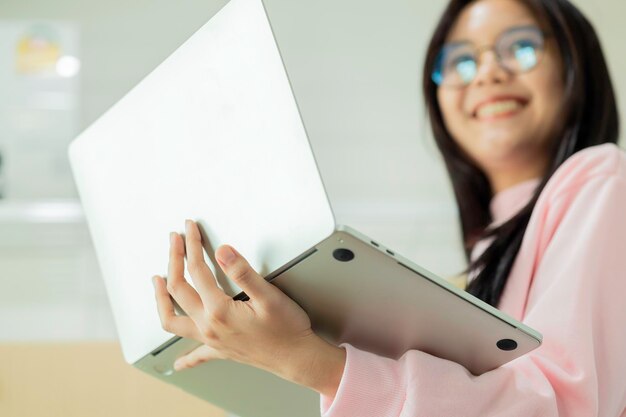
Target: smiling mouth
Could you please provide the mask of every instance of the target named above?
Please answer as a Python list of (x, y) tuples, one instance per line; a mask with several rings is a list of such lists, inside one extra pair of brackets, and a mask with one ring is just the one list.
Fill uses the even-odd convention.
[(490, 120), (508, 117), (516, 114), (526, 107), (527, 102), (517, 99), (507, 99), (503, 100), (493, 101), (479, 106), (474, 112), (473, 117), (482, 120)]

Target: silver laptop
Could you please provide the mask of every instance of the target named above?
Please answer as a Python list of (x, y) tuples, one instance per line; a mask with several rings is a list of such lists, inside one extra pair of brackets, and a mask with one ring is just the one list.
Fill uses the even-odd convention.
[(460, 363), (476, 375), (491, 370), (539, 346), (542, 335), (412, 263), (385, 245), (344, 225), (336, 224), (262, 0), (231, 0), (204, 26), (71, 144), (70, 160), (106, 286), (124, 356), (127, 362), (147, 373), (179, 387), (241, 417), (319, 417), (319, 395), (266, 372), (229, 361), (213, 361), (183, 372), (172, 372), (173, 360), (196, 347), (196, 341), (179, 338), (162, 330), (156, 309), (151, 278), (154, 274), (167, 275), (169, 231), (183, 232), (184, 219), (191, 218), (201, 225), (207, 260), (225, 293), (242, 300), (241, 290), (216, 268), (212, 258), (215, 248), (227, 242), (237, 248), (256, 270), (301, 305), (310, 314), (315, 331), (333, 343), (347, 342), (378, 354), (395, 358), (414, 348)]

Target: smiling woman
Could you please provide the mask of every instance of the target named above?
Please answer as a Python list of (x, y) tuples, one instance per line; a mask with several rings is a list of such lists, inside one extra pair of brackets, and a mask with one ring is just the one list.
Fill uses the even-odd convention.
[[(188, 267), (198, 293), (183, 278), (183, 243), (176, 235), (172, 240), (168, 286), (160, 279), (155, 280), (163, 326), (170, 331), (202, 341), (204, 345), (180, 360), (179, 370), (215, 358), (228, 358), (256, 366), (320, 392), (323, 417), (530, 416), (553, 417), (626, 417), (626, 333), (622, 330), (626, 317), (623, 243), (626, 239), (626, 154), (615, 145), (618, 134), (617, 108), (607, 67), (595, 32), (584, 16), (568, 0), (451, 0), (433, 36), (426, 58), (423, 86), (434, 135), (448, 169), (457, 200), (470, 275), (467, 291), (544, 334), (543, 346), (495, 370), (476, 376), (460, 365), (413, 349), (395, 361), (343, 344), (335, 348), (312, 333), (306, 313), (254, 271), (235, 250), (230, 261), (226, 257), (229, 248), (221, 247), (215, 254), (224, 272), (240, 284), (250, 298), (244, 302), (230, 300), (217, 290), (202, 257), (198, 231), (189, 222), (186, 243)], [(189, 313), (191, 318), (176, 317), (169, 294)]]

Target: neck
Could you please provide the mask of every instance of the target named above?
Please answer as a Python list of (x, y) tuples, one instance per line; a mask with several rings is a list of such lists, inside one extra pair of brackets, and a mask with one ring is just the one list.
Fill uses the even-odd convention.
[(529, 173), (526, 175), (509, 176), (505, 177), (490, 178), (490, 183), (493, 195), (526, 181), (537, 178), (542, 176), (543, 172), (538, 172), (534, 173)]
[(542, 161), (541, 163), (529, 164), (508, 169), (495, 170), (487, 173), (492, 192), (492, 196), (508, 188), (510, 188), (520, 183), (536, 178), (542, 177), (545, 175), (547, 167), (547, 161)]

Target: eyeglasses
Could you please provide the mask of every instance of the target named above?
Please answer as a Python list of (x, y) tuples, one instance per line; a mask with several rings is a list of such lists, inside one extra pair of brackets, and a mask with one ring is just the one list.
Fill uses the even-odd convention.
[(509, 29), (500, 34), (494, 45), (479, 48), (469, 41), (456, 42), (445, 44), (436, 58), (431, 78), (439, 86), (458, 88), (466, 86), (472, 82), (477, 75), (479, 58), (483, 51), (493, 50), (500, 65), (507, 70), (513, 73), (521, 73), (529, 71), (537, 66), (543, 54), (546, 34), (535, 26), (522, 26)]

